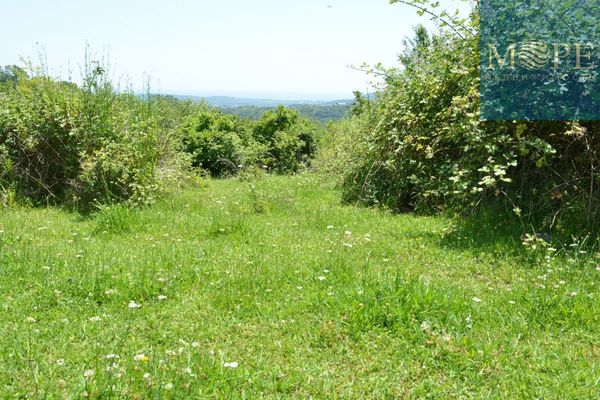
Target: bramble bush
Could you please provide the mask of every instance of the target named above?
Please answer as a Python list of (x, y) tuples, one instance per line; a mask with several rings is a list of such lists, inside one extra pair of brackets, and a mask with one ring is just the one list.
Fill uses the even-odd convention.
[[(357, 107), (350, 120), (330, 125), (315, 165), (323, 172), (339, 171), (339, 182), (344, 201), (383, 206), (397, 211), (438, 212), (463, 212), (482, 207), (502, 213), (506, 211), (519, 218), (525, 230), (550, 231), (564, 237), (597, 233), (600, 226), (600, 153), (599, 124), (595, 122), (573, 121), (528, 122), (506, 121), (479, 121), (479, 58), (478, 15), (476, 7), (470, 19), (461, 21), (455, 19), (452, 26), (432, 35), (421, 27), (416, 28), (414, 39), (405, 41), (405, 50), (399, 57), (400, 67), (388, 69), (379, 66), (368, 71), (383, 77), (383, 85), (375, 101), (366, 107)], [(424, 7), (428, 2), (418, 1), (417, 5)]]

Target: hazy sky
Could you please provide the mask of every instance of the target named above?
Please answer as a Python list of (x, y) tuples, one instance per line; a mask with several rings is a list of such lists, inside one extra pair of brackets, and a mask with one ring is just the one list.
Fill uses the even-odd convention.
[[(108, 0), (101, 1), (67, 0), (18, 0), (2, 4), (2, 23), (0, 27), (0, 65), (19, 63), (20, 57), (36, 60), (41, 45), (45, 51), (51, 72), (66, 77), (69, 67), (78, 75), (86, 44), (98, 54), (108, 52), (112, 71), (120, 81), (129, 81), (136, 87), (141, 87), (145, 75), (151, 75), (153, 88), (162, 93), (290, 98), (333, 98), (350, 96), (353, 90), (366, 90), (370, 78), (346, 66), (382, 62), (387, 65), (394, 65), (404, 37), (411, 34), (412, 26), (427, 19), (416, 15), (415, 10), (400, 4), (390, 5), (387, 0)], [(445, 0), (453, 9), (461, 5), (459, 1)]]

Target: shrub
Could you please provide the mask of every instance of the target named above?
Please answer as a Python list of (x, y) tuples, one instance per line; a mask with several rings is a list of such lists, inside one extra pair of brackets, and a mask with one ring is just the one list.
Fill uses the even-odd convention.
[(316, 126), (309, 121), (300, 117), (296, 111), (282, 107), (267, 111), (255, 124), (248, 120), (240, 120), (237, 116), (225, 114), (204, 107), (199, 111), (187, 118), (181, 129), (181, 149), (191, 156), (193, 165), (207, 171), (214, 176), (226, 176), (238, 173), (241, 168), (252, 166), (258, 166), (280, 174), (295, 173), (301, 170), (303, 166), (308, 164), (314, 152)]
[(0, 175), (4, 189), (11, 188), (20, 197), (28, 200), (35, 204), (69, 204), (87, 211), (99, 203), (129, 202), (133, 204), (143, 204), (151, 201), (158, 188), (155, 169), (166, 151), (159, 144), (160, 129), (147, 104), (134, 95), (117, 93), (107, 79), (104, 68), (96, 67), (88, 70), (81, 87), (69, 82), (59, 82), (45, 75), (39, 75), (31, 78), (23, 77), (12, 87), (5, 89), (0, 98)]
[(188, 118), (182, 127), (181, 143), (183, 151), (191, 155), (193, 167), (199, 167), (215, 176), (222, 176), (234, 174), (238, 171), (239, 167), (244, 161), (244, 149), (249, 143), (249, 136), (243, 122), (236, 116), (222, 114), (216, 111), (205, 108)]
[(259, 152), (259, 161), (269, 169), (278, 173), (297, 173), (303, 165), (307, 165), (314, 152), (315, 135), (317, 130), (315, 125), (307, 119), (301, 118), (296, 111), (282, 106), (266, 112), (255, 124), (252, 132), (255, 140), (263, 148)]

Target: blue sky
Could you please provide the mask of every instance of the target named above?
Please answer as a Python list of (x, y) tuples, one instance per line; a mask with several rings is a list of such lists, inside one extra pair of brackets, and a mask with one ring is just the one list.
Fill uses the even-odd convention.
[[(404, 37), (410, 35), (412, 26), (420, 22), (427, 23), (427, 18), (417, 16), (413, 9), (399, 4), (391, 5), (385, 0), (181, 0), (174, 1), (136, 0), (75, 1), (71, 0), (22, 0), (3, 3), (0, 30), (0, 65), (19, 63), (21, 57), (35, 61), (40, 48), (44, 49), (51, 72), (66, 78), (69, 70), (77, 77), (87, 43), (96, 54), (108, 53), (114, 77), (123, 84), (129, 82), (135, 89), (143, 86), (144, 76), (152, 76), (152, 88), (163, 93), (283, 98), (329, 98), (350, 97), (353, 90), (367, 91), (370, 78), (359, 72), (348, 69), (348, 65), (382, 62), (387, 65), (394, 65)], [(468, 7), (458, 1), (446, 0), (451, 8)]]

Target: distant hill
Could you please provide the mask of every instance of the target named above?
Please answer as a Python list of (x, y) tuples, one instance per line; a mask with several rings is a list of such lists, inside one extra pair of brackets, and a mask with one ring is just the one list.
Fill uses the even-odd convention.
[[(205, 96), (183, 95), (172, 95), (172, 97), (182, 100), (189, 100), (195, 102), (204, 102), (212, 107), (219, 108), (225, 113), (238, 115), (242, 118), (255, 119), (259, 119), (265, 111), (281, 105), (297, 110), (301, 115), (324, 124), (328, 122), (342, 119), (348, 116), (355, 99), (343, 99), (326, 101), (320, 100), (296, 100), (292, 99), (282, 100), (258, 98), (243, 98), (227, 96)], [(372, 100), (377, 96), (374, 94), (364, 94), (364, 96)]]
[(257, 98), (242, 98), (226, 96), (210, 96), (206, 97), (189, 95), (174, 95), (173, 97), (183, 100), (189, 100), (199, 102), (204, 101), (211, 106), (221, 108), (233, 108), (245, 106), (251, 106), (267, 108), (271, 108), (280, 105), (288, 106), (297, 105), (317, 105), (322, 106), (345, 105), (349, 105), (353, 103), (354, 99), (344, 99), (328, 101), (312, 100), (292, 100), (294, 99), (281, 100)]

